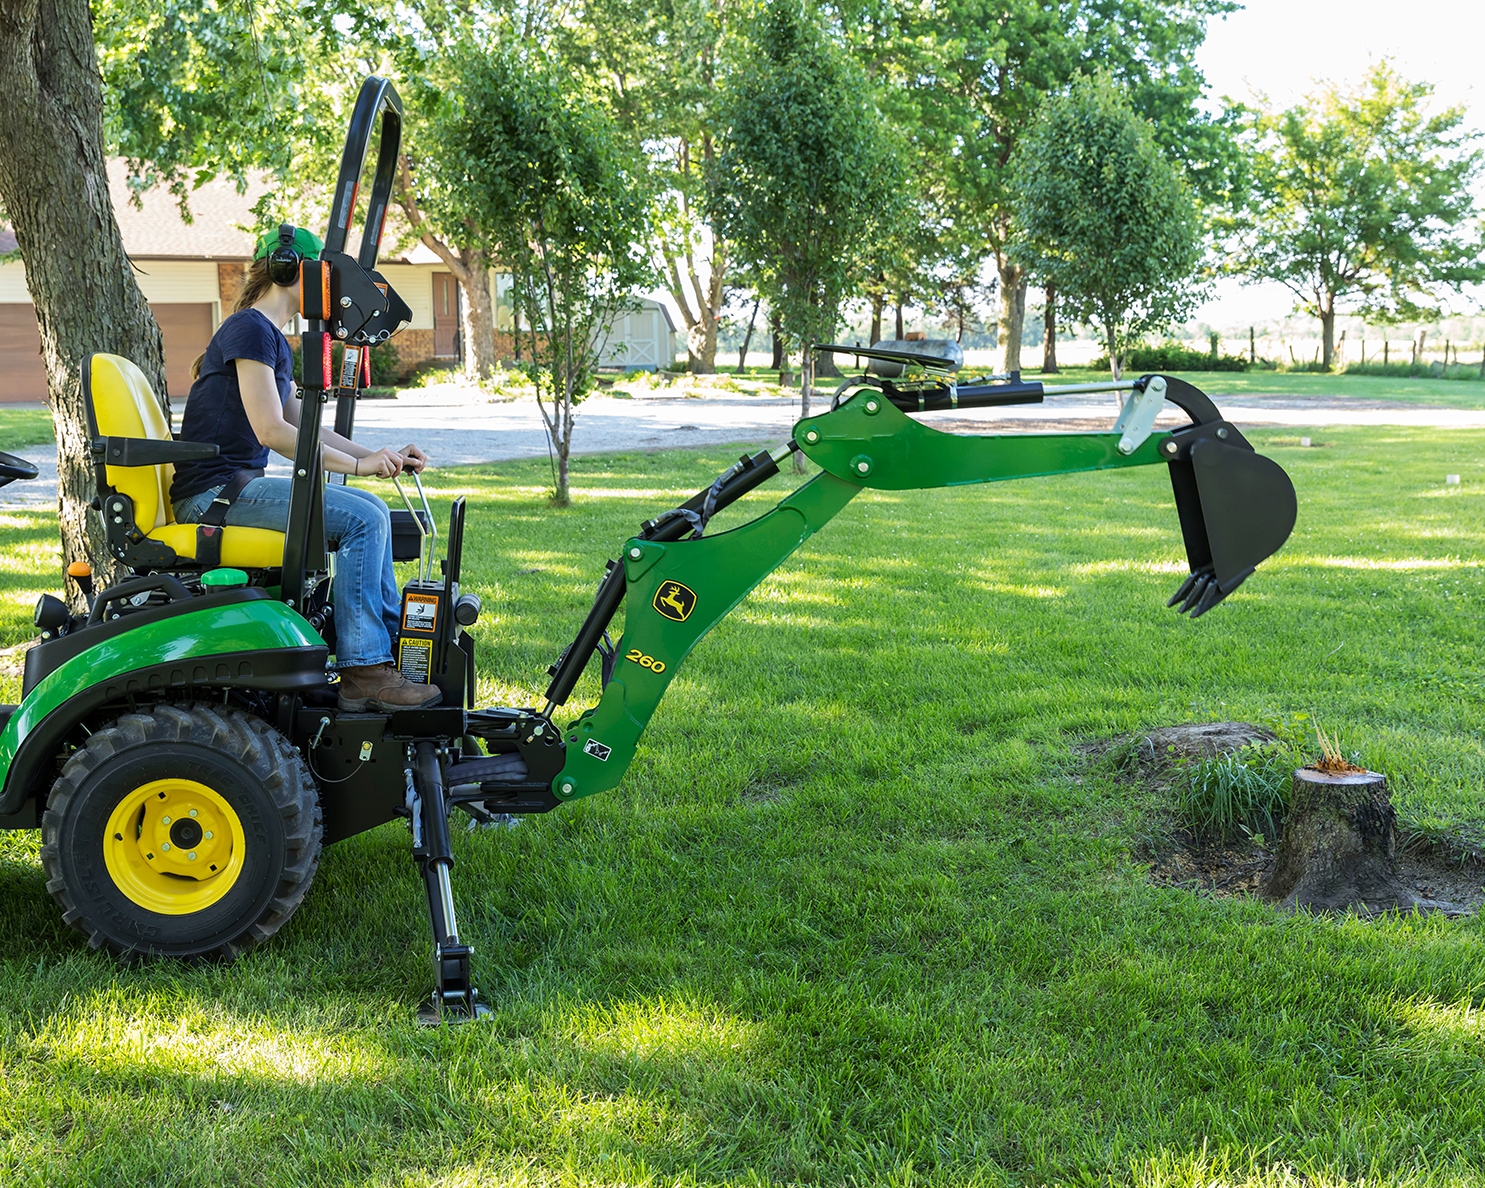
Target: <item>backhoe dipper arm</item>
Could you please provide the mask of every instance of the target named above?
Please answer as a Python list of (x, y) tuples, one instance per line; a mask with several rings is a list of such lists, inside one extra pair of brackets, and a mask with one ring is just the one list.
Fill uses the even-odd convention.
[[(589, 795), (619, 784), (648, 723), (680, 665), (704, 634), (864, 488), (903, 490), (1168, 463), (1193, 573), (1176, 597), (1194, 617), (1219, 602), (1286, 539), (1294, 523), (1294, 490), (1283, 470), (1254, 450), (1197, 389), (1168, 377), (1147, 376), (1125, 388), (1132, 392), (1112, 432), (967, 436), (941, 432), (911, 419), (879, 386), (859, 387), (829, 412), (797, 422), (790, 442), (767, 456), (775, 465), (756, 465), (747, 489), (758, 486), (794, 448), (804, 452), (824, 470), (754, 521), (718, 534), (680, 539), (703, 527), (706, 496), (726, 487), (727, 476), (684, 506), (650, 522), (625, 545), (621, 562), (611, 567), (582, 631), (554, 668), (545, 716), (566, 700), (622, 600), (627, 602), (624, 634), (616, 646), (615, 667), (597, 706), (581, 715), (565, 732), (566, 761), (552, 788), (561, 801)], [(1188, 412), (1193, 422), (1171, 433), (1152, 431), (1155, 413), (1166, 398)], [(989, 392), (984, 403), (1004, 403)]]

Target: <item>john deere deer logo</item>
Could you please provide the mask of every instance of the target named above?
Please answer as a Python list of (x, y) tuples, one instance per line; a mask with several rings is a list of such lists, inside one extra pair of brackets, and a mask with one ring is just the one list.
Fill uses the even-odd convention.
[(663, 583), (655, 596), (652, 604), (655, 610), (663, 616), (675, 622), (684, 622), (695, 607), (697, 595), (688, 587), (678, 582), (668, 581)]

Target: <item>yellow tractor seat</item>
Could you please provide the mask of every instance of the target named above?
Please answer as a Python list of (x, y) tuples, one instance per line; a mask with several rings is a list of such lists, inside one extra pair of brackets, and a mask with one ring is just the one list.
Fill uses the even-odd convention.
[[(99, 353), (91, 355), (83, 372), (84, 401), (93, 442), (98, 495), (110, 549), (121, 562), (137, 570), (196, 570), (197, 525), (176, 523), (169, 497), (174, 467), (167, 457), (183, 460), (214, 456), (215, 449), (173, 440), (167, 418), (147, 379), (136, 365), (121, 356)], [(248, 569), (278, 568), (282, 565), (285, 533), (249, 527), (222, 527), (219, 565)]]

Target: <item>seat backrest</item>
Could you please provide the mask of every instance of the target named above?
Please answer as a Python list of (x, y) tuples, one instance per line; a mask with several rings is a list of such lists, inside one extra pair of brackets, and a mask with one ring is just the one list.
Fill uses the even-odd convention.
[[(166, 440), (171, 438), (170, 424), (144, 373), (127, 358), (111, 354), (93, 353), (84, 372), (84, 392), (94, 437), (114, 436)], [(135, 522), (144, 533), (175, 521), (169, 497), (174, 467), (167, 464), (148, 467), (106, 466), (104, 480), (108, 486), (133, 500)], [(108, 492), (99, 490), (100, 498)]]

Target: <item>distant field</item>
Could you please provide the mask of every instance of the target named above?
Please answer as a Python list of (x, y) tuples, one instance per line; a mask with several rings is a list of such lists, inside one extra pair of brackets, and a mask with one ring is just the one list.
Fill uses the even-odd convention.
[[(1468, 409), (1485, 408), (1485, 384), (1453, 380), (1257, 371), (1242, 373), (1206, 372), (1182, 372), (1174, 373), (1211, 395), (1349, 397), (1364, 400), (1385, 400)], [(1038, 367), (1022, 372), (1027, 379), (1042, 379), (1048, 386), (1109, 381), (1108, 371), (1066, 365), (1055, 375), (1043, 376)], [(776, 373), (756, 365), (737, 381), (742, 389), (763, 394), (775, 394), (777, 385), (769, 381)], [(830, 391), (839, 380), (820, 380), (820, 386)], [(735, 374), (735, 368), (723, 367), (718, 370), (729, 376)], [(972, 375), (976, 369), (967, 367), (961, 375)]]

